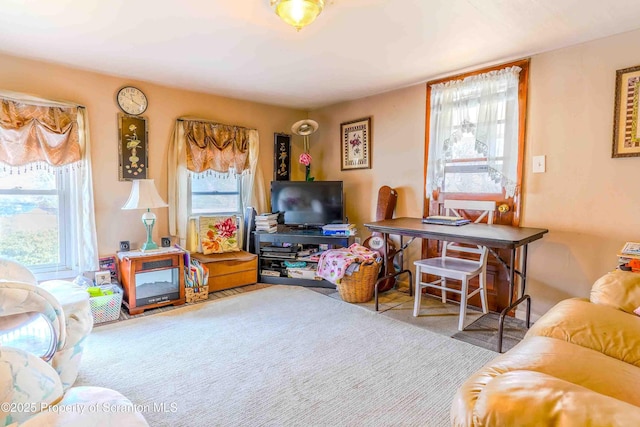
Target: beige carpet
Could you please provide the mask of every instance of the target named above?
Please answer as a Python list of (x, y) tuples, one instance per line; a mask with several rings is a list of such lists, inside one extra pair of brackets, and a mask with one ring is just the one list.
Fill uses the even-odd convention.
[(449, 424), (449, 408), (455, 390), (469, 375), (495, 356), (494, 352), (428, 331), (319, 294), (301, 287), (272, 286), (267, 288), (94, 329), (88, 340), (77, 385), (92, 385), (112, 388), (121, 392), (142, 408), (150, 426), (444, 426)]

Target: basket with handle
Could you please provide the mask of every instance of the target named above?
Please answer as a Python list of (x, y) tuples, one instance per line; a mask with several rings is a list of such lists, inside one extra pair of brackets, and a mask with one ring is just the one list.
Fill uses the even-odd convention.
[(359, 270), (350, 275), (345, 275), (337, 285), (337, 287), (340, 297), (345, 301), (351, 303), (362, 303), (370, 301), (373, 297), (375, 283), (377, 279), (381, 265), (381, 261), (371, 260), (367, 260), (361, 264)]

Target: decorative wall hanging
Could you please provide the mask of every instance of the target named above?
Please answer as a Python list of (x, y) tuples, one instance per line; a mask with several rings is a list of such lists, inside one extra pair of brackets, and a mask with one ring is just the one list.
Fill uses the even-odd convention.
[(371, 168), (371, 137), (370, 130), (371, 118), (369, 117), (341, 124), (340, 134), (341, 140), (341, 170), (360, 169), (366, 169)]
[(614, 114), (614, 128), (612, 158), (625, 157), (640, 156), (640, 129), (638, 126), (638, 113), (640, 97), (640, 66), (616, 70), (616, 86)]
[(146, 117), (119, 114), (119, 180), (124, 181), (136, 179), (147, 179), (148, 157), (148, 139), (146, 121)]
[(279, 133), (274, 133), (274, 181), (286, 181), (290, 180), (291, 160), (291, 135)]

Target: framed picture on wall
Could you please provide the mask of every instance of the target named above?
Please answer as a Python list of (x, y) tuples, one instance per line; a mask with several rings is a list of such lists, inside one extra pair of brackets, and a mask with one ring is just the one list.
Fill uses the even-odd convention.
[(370, 132), (371, 118), (369, 117), (344, 123), (342, 123), (340, 129), (341, 147), (341, 170), (362, 169), (367, 169), (371, 168), (371, 134)]
[(612, 158), (625, 157), (640, 156), (640, 129), (638, 121), (638, 113), (640, 105), (640, 66), (616, 70), (616, 81), (614, 115), (614, 128)]
[(291, 135), (279, 133), (274, 133), (274, 181), (286, 181), (290, 180), (291, 162)]
[(146, 118), (141, 116), (135, 116), (119, 114), (119, 180), (124, 181), (136, 179), (147, 179), (148, 157), (148, 139)]

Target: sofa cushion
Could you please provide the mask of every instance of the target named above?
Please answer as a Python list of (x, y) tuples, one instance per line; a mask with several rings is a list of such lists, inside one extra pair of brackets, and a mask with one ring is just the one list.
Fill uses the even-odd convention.
[(586, 300), (574, 298), (561, 301), (544, 315), (530, 328), (525, 337), (544, 336), (562, 340), (594, 350), (633, 365), (640, 367), (640, 317), (617, 310), (611, 307), (592, 303)]
[(640, 368), (605, 355), (599, 352), (561, 340), (539, 336), (533, 336), (525, 339), (509, 351), (499, 356), (475, 373), (458, 389), (452, 405), (451, 416), (456, 425), (474, 425), (471, 418), (475, 412), (475, 407), (481, 394), (488, 384), (497, 377), (508, 372), (521, 370), (539, 372), (588, 389), (592, 391), (640, 407), (640, 394), (637, 390), (640, 379)]
[(592, 287), (590, 298), (591, 302), (612, 307), (632, 314), (640, 305), (640, 274), (638, 273), (616, 270), (606, 274), (596, 281)]
[[(483, 389), (474, 408), (473, 425), (482, 426), (571, 426), (640, 425), (640, 408), (599, 393), (594, 392), (584, 387), (539, 372), (525, 371), (512, 371), (496, 377)], [(454, 421), (452, 425), (461, 425)]]

